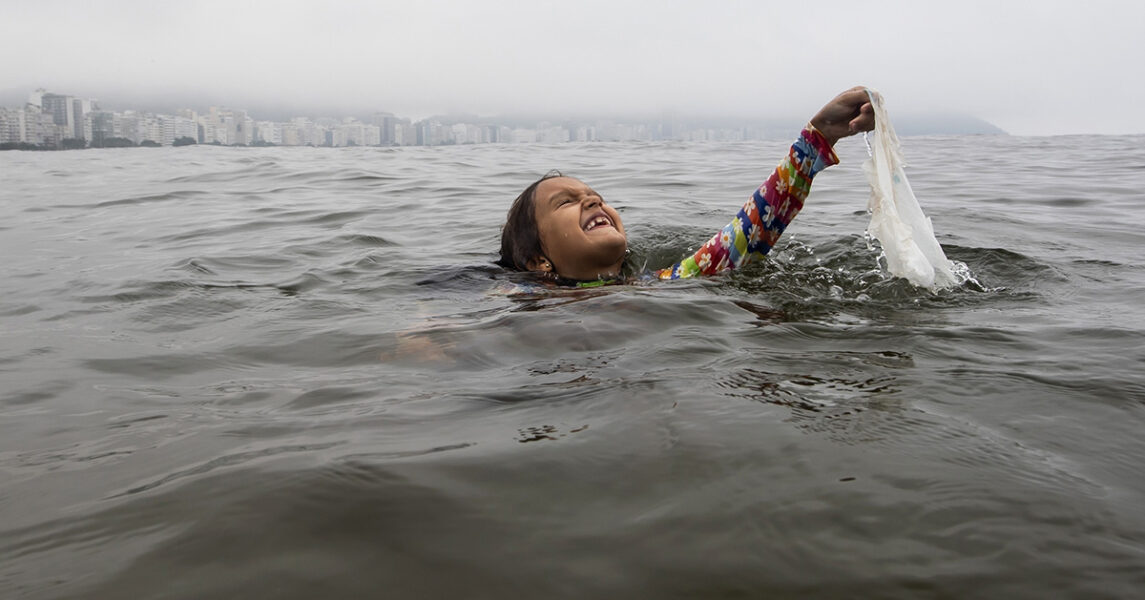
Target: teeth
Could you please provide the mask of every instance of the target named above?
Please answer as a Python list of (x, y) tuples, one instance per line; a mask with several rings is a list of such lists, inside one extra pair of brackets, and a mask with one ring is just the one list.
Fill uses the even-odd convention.
[(598, 217), (590, 222), (586, 230), (590, 230), (594, 229), (599, 226), (610, 225), (610, 221), (604, 217)]

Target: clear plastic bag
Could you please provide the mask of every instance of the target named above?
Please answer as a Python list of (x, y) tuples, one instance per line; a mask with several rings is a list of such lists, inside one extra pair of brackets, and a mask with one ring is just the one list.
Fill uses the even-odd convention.
[(862, 165), (871, 187), (871, 196), (868, 206), (871, 218), (868, 227), (868, 233), (879, 240), (885, 255), (889, 272), (895, 276), (905, 278), (914, 285), (931, 289), (943, 289), (958, 283), (952, 266), (935, 237), (931, 220), (922, 211), (905, 174), (899, 140), (888, 117), (882, 97), (877, 91), (867, 89), (875, 112), (876, 126), (867, 139), (870, 158)]

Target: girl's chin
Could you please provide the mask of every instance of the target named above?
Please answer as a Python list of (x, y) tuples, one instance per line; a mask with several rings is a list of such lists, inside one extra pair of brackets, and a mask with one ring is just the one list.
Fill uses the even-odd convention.
[(627, 243), (626, 236), (622, 233), (612, 228), (602, 231), (602, 227), (585, 234), (589, 243), (598, 246), (626, 246)]
[(584, 234), (588, 239), (606, 239), (616, 237), (623, 238), (624, 234), (610, 227), (600, 227), (589, 231), (585, 231)]

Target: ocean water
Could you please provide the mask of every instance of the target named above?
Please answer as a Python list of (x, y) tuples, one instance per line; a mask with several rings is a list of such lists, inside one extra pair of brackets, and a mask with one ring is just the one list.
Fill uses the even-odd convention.
[(668, 143), (336, 149), (200, 147), (0, 154), (0, 598), (335, 598), (675, 597), (1128, 598), (1145, 588), (1145, 267), (1145, 137), (904, 137), (909, 176), (949, 258), (966, 264), (973, 278), (955, 289), (932, 293), (888, 277), (867, 238), (862, 140), (841, 141), (842, 163), (817, 177), (806, 207), (769, 258), (728, 276), (681, 282), (647, 282), (574, 291), (521, 288), (521, 278), (492, 266), (506, 208), (522, 187), (552, 167), (586, 180), (619, 208), (630, 234), (633, 264), (661, 267), (676, 261), (726, 223), (784, 153), (788, 143)]

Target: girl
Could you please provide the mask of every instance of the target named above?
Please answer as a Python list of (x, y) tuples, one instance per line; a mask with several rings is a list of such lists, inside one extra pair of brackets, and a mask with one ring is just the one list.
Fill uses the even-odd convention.
[[(553, 172), (530, 185), (514, 200), (503, 228), (499, 265), (511, 269), (541, 273), (574, 285), (597, 285), (619, 280), (627, 251), (627, 241), (620, 215), (585, 183)], [(839, 161), (832, 148), (839, 139), (874, 128), (874, 114), (865, 87), (855, 87), (837, 96), (814, 116), (769, 179), (755, 191), (733, 220), (692, 255), (670, 267), (654, 272), (657, 278), (672, 279), (714, 274), (740, 267), (769, 252), (786, 227), (802, 207), (814, 175)]]

